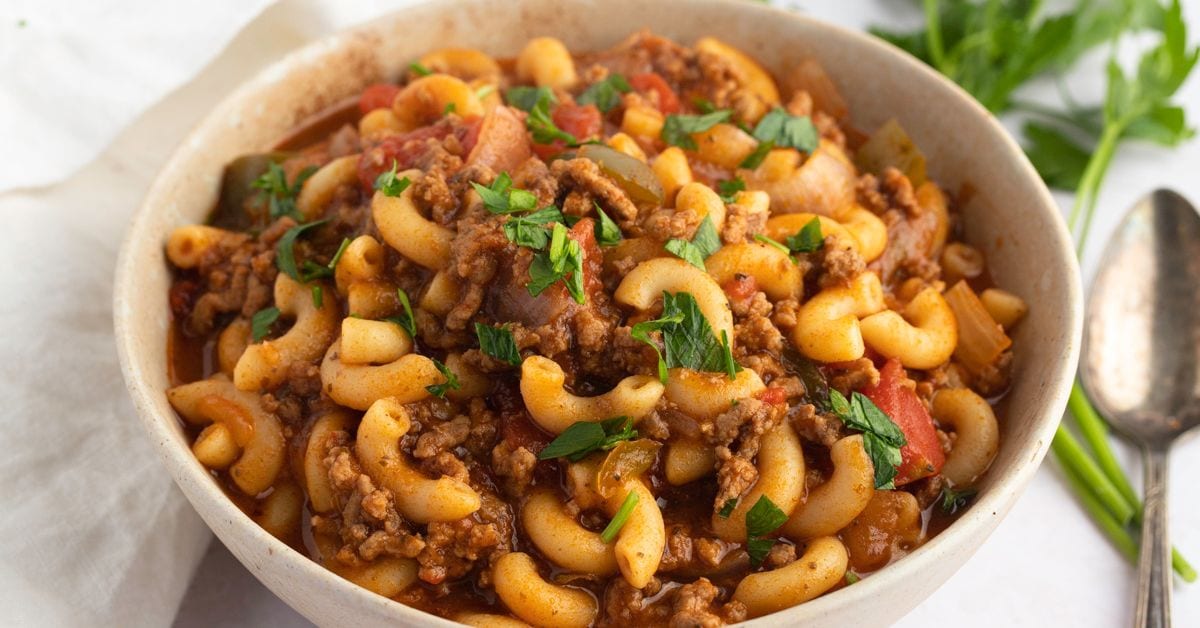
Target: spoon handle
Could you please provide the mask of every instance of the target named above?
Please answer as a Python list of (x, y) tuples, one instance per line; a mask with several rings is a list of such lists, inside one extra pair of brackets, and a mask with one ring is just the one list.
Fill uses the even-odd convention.
[(1167, 449), (1146, 447), (1144, 451), (1145, 469), (1145, 494), (1139, 567), (1138, 593), (1135, 622), (1136, 628), (1168, 628), (1171, 624), (1171, 593), (1172, 587), (1169, 554), (1167, 507)]

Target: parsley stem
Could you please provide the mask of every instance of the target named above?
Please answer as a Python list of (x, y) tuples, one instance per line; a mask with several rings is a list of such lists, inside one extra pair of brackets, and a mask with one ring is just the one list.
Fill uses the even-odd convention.
[[(1078, 191), (1069, 217), (1068, 224), (1073, 232), (1078, 228), (1076, 252), (1081, 259), (1087, 242), (1087, 237), (1098, 200), (1102, 181), (1108, 169), (1125, 126), (1122, 122), (1106, 125), (1081, 178)], [(1083, 222), (1080, 228), (1079, 224), (1081, 217)]]
[[(1130, 561), (1134, 561), (1138, 553), (1138, 548), (1129, 531), (1113, 517), (1105, 506), (1095, 497), (1088, 482), (1082, 478), (1069, 465), (1063, 464), (1062, 469), (1063, 474), (1074, 493), (1097, 526), (1121, 553)], [(1060, 457), (1060, 464), (1064, 460)]]
[(1080, 385), (1077, 381), (1073, 386), (1069, 397), (1068, 406), (1083, 439), (1088, 445), (1096, 462), (1104, 474), (1134, 509), (1136, 518), (1140, 518), (1140, 503), (1137, 495), (1116, 458), (1108, 441), (1109, 428), (1090, 403)]
[(1109, 479), (1105, 476), (1096, 463), (1089, 457), (1076, 438), (1064, 427), (1060, 425), (1051, 445), (1062, 464), (1077, 474), (1078, 478), (1085, 481), (1092, 495), (1103, 505), (1110, 515), (1123, 525), (1127, 524), (1133, 519), (1133, 508)]
[(945, 60), (945, 55), (940, 21), (939, 0), (924, 0), (923, 5), (927, 24), (926, 37), (929, 54), (934, 66), (944, 73), (949, 74), (944, 66)]

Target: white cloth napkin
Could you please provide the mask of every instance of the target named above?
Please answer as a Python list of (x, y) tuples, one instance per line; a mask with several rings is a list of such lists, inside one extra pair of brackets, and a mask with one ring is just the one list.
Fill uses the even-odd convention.
[(192, 0), (168, 2), (149, 0), (109, 0), (100, 3), (65, 0), (10, 0), (0, 4), (0, 137), (9, 157), (0, 172), (0, 190), (43, 185), (61, 180), (96, 157), (118, 133), (157, 100), (196, 74), (248, 22), (273, 0)]

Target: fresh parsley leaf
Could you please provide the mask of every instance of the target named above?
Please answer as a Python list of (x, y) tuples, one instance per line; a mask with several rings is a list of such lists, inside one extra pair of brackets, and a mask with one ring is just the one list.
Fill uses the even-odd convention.
[(962, 490), (956, 490), (949, 486), (944, 486), (940, 498), (940, 507), (943, 512), (947, 514), (954, 514), (968, 505), (976, 493), (976, 489), (966, 488)]
[(859, 576), (853, 572), (847, 571), (845, 574), (845, 581), (847, 585), (851, 585), (855, 584), (861, 580)]
[(521, 358), (511, 331), (503, 327), (494, 327), (475, 322), (475, 329), (481, 350), (484, 354), (502, 362), (518, 367), (521, 363)]
[(543, 103), (547, 108), (551, 104), (557, 103), (557, 99), (550, 88), (546, 87), (517, 86), (508, 89), (505, 95), (505, 99), (508, 104), (524, 111), (529, 112), (537, 106)]
[(308, 280), (302, 278), (296, 264), (294, 247), (297, 240), (304, 232), (329, 222), (325, 219), (297, 225), (287, 230), (279, 240), (276, 247), (276, 263), (279, 270), (298, 282), (304, 283)]
[(562, 223), (554, 223), (548, 250), (536, 254), (530, 266), (530, 280), (526, 287), (532, 296), (537, 296), (551, 285), (561, 280), (574, 300), (582, 305), (586, 300), (583, 285), (583, 273), (584, 253), (579, 243), (568, 236), (568, 230)]
[(440, 360), (432, 359), (435, 366), (446, 380), (443, 383), (426, 386), (426, 390), (431, 394), (444, 399), (448, 390), (458, 390), (462, 387), (457, 376), (444, 364)]
[(704, 263), (704, 258), (697, 247), (689, 241), (678, 239), (671, 239), (664, 245), (664, 249), (696, 267), (702, 270), (706, 270)]
[(793, 252), (800, 253), (809, 253), (814, 252), (822, 248), (824, 243), (824, 238), (822, 233), (820, 220), (815, 217), (804, 225), (799, 232), (786, 238), (787, 249)]
[(322, 286), (318, 284), (314, 284), (311, 288), (311, 297), (315, 308), (320, 309), (323, 307), (323, 290)]
[(537, 204), (537, 197), (531, 192), (512, 187), (511, 177), (505, 172), (501, 172), (493, 181), (491, 185), (485, 186), (471, 181), (471, 185), (481, 197), (487, 210), (494, 214), (504, 214), (534, 210)]
[(730, 498), (725, 501), (721, 508), (717, 513), (719, 517), (726, 519), (731, 515), (737, 504), (737, 498)]
[(402, 315), (398, 317), (391, 317), (384, 319), (400, 326), (409, 335), (410, 339), (416, 339), (416, 334), (415, 319), (408, 295), (402, 288), (397, 288), (397, 296), (402, 308)]
[(456, 103), (452, 102), (448, 102), (445, 106), (443, 110), (443, 116), (456, 112)]
[(783, 244), (763, 234), (755, 234), (753, 238), (757, 241), (772, 247), (786, 254), (795, 263), (795, 259), (791, 257), (791, 252), (789, 248)]
[(660, 137), (668, 144), (691, 150), (696, 150), (697, 146), (691, 134), (703, 132), (722, 122), (729, 120), (733, 112), (729, 110), (720, 110), (709, 113), (697, 115), (674, 114), (666, 116)]
[(419, 76), (428, 76), (433, 74), (432, 70), (422, 64), (418, 62), (411, 62), (408, 67), (410, 71)]
[(745, 522), (748, 539), (747, 544), (747, 550), (752, 566), (757, 567), (761, 565), (774, 544), (775, 540), (762, 538), (776, 530), (786, 522), (788, 518), (784, 512), (765, 495), (762, 495), (746, 513)]
[(318, 170), (315, 166), (308, 167), (299, 172), (294, 180), (289, 186), (284, 168), (275, 162), (270, 162), (266, 171), (251, 183), (252, 188), (260, 190), (258, 197), (266, 199), (268, 203), (269, 217), (273, 220), (287, 215), (298, 221), (303, 220), (303, 216), (297, 211), (295, 201), (305, 181)]
[(535, 143), (540, 144), (551, 144), (558, 139), (570, 146), (578, 145), (579, 141), (575, 136), (558, 128), (551, 117), (548, 104), (545, 100), (541, 100), (530, 110), (526, 118), (526, 127)]
[(601, 533), (601, 540), (606, 543), (611, 543), (625, 524), (639, 501), (638, 493), (631, 491), (626, 497), (610, 522)]
[(627, 417), (621, 416), (598, 422), (576, 421), (538, 453), (538, 459), (543, 460), (565, 457), (575, 463), (596, 451), (608, 451), (620, 442), (638, 438), (638, 433), (633, 427), (633, 422)]
[(752, 538), (747, 539), (746, 548), (750, 561), (751, 566), (755, 568), (760, 567), (776, 542), (775, 539)]
[(631, 86), (621, 74), (610, 74), (604, 79), (591, 85), (581, 93), (576, 102), (581, 105), (594, 104), (603, 114), (608, 112), (620, 103), (620, 94), (632, 91)]
[(745, 181), (739, 177), (729, 180), (725, 180), (718, 182), (718, 189), (719, 195), (722, 201), (728, 204), (734, 202), (737, 193), (746, 189)]
[(710, 100), (700, 97), (694, 97), (692, 102), (696, 109), (702, 114), (708, 114), (717, 111), (717, 107)]
[(1059, 130), (1046, 125), (1029, 121), (1024, 127), (1024, 134), (1029, 143), (1025, 150), (1029, 158), (1047, 185), (1061, 189), (1074, 189), (1078, 187), (1090, 157), (1089, 151), (1085, 150)]
[(757, 168), (765, 159), (768, 154), (775, 146), (773, 141), (758, 142), (759, 143), (753, 151), (739, 164), (739, 168), (749, 169), (752, 170)]
[[(631, 337), (654, 348), (659, 357), (658, 370), (660, 381), (667, 382), (668, 368), (682, 367), (703, 371), (725, 373), (733, 377), (742, 369), (733, 359), (730, 345), (727, 338), (717, 339), (709, 322), (700, 310), (693, 296), (687, 292), (671, 293), (663, 292), (663, 313), (660, 318), (635, 324), (631, 330)], [(654, 331), (660, 331), (663, 342), (663, 351), (659, 350), (658, 344), (648, 335)]]
[(544, 249), (549, 244), (552, 228), (545, 226), (551, 223), (565, 223), (565, 218), (560, 210), (552, 205), (537, 211), (520, 216), (512, 216), (504, 223), (503, 228), (507, 238), (517, 245), (538, 250)]
[(601, 246), (614, 246), (622, 240), (622, 234), (620, 229), (616, 223), (602, 210), (598, 204), (594, 202), (598, 218), (595, 224), (594, 233), (597, 243)]
[(703, 261), (721, 247), (721, 242), (710, 216), (705, 216), (698, 227), (691, 241), (672, 239), (665, 244), (664, 249), (703, 270), (707, 270)]
[(278, 319), (281, 313), (277, 307), (269, 307), (258, 311), (252, 316), (251, 321), (252, 338), (254, 342), (259, 342), (268, 335), (272, 326)]
[(788, 517), (772, 500), (763, 494), (746, 513), (746, 529), (748, 535), (760, 537), (772, 533), (786, 522)]
[(907, 444), (906, 438), (898, 426), (866, 396), (858, 392), (853, 392), (849, 401), (835, 389), (829, 389), (831, 409), (847, 427), (861, 431), (863, 435), (865, 451), (871, 459), (874, 467), (875, 487), (881, 490), (891, 490), (895, 488), (894, 480), (902, 460), (900, 448)]
[(761, 142), (772, 142), (775, 146), (795, 148), (802, 151), (810, 153), (816, 149), (818, 145), (819, 135), (809, 116), (794, 116), (779, 108), (775, 108), (762, 117), (754, 129), (752, 135)]

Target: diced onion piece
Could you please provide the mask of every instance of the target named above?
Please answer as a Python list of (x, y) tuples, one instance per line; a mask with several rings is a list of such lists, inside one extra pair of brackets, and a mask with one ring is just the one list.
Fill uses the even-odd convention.
[(965, 281), (960, 281), (944, 293), (945, 300), (953, 311), (958, 325), (958, 343), (954, 352), (955, 358), (972, 371), (978, 372), (995, 362), (1005, 350), (1011, 346), (1012, 342), (1003, 329), (991, 316), (978, 297)]
[(896, 119), (891, 119), (877, 130), (855, 155), (856, 164), (861, 170), (879, 175), (889, 166), (897, 168), (907, 176), (914, 187), (918, 187), (926, 181), (926, 160), (923, 154)]

